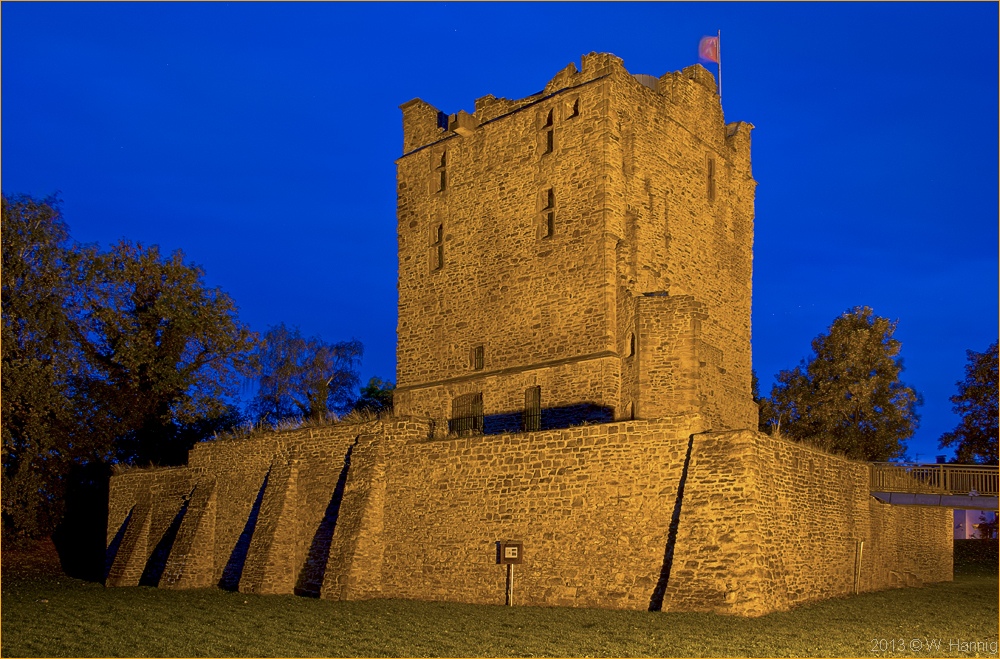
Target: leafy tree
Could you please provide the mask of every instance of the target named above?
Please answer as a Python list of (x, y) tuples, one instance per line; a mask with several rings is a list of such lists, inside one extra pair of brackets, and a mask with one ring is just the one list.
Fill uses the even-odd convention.
[(366, 386), (361, 389), (359, 398), (353, 408), (360, 411), (369, 411), (378, 414), (385, 412), (391, 412), (393, 408), (393, 393), (396, 386), (391, 382), (382, 380), (378, 377), (372, 377)]
[(250, 357), (257, 337), (238, 320), (235, 303), (221, 290), (208, 288), (203, 281), (204, 272), (198, 266), (184, 263), (182, 251), (163, 258), (157, 246), (146, 247), (123, 240), (103, 254), (92, 248), (81, 249), (78, 256), (79, 312), (72, 329), (90, 367), (86, 396), (93, 405), (94, 425), (107, 436), (115, 438), (117, 459), (139, 464), (183, 462), (191, 442), (191, 428), (214, 429), (232, 422), (233, 411), (226, 400), (237, 393), (242, 376), (250, 375)]
[(55, 198), (36, 200), (26, 196), (3, 197), (2, 350), (3, 530), (6, 538), (35, 537), (51, 533), (63, 515), (67, 480), (90, 464), (117, 462), (165, 464), (183, 462), (188, 448), (209, 433), (234, 422), (234, 411), (224, 400), (236, 392), (240, 372), (245, 372), (255, 337), (237, 320), (235, 304), (223, 292), (205, 287), (202, 270), (184, 262), (180, 251), (163, 259), (157, 249), (123, 242), (106, 251), (72, 244)]
[(255, 354), (259, 376), (259, 390), (250, 405), (251, 414), (259, 421), (274, 423), (285, 419), (302, 418), (314, 420), (325, 420), (336, 414), (347, 413), (354, 405), (353, 393), (359, 382), (358, 369), (363, 352), (362, 344), (355, 340), (330, 344), (317, 337), (304, 338), (297, 328), (290, 329), (281, 324), (269, 329)]
[(950, 398), (955, 413), (961, 416), (961, 421), (955, 430), (944, 434), (940, 439), (940, 448), (956, 446), (956, 461), (961, 463), (976, 462), (996, 464), (998, 460), (998, 414), (998, 343), (994, 342), (985, 352), (967, 351), (968, 362), (965, 368), (965, 379), (956, 383), (960, 392)]
[(989, 540), (996, 538), (998, 526), (996, 515), (994, 514), (989, 517), (985, 511), (980, 513), (979, 522), (977, 530), (978, 539)]
[(764, 423), (779, 428), (784, 435), (854, 459), (870, 461), (882, 461), (903, 456), (905, 440), (912, 436), (918, 424), (916, 408), (920, 403), (917, 393), (898, 379), (904, 367), (899, 356), (900, 342), (893, 338), (897, 323), (877, 316), (869, 307), (856, 307), (835, 320), (826, 334), (822, 334), (812, 341), (813, 357), (792, 370), (780, 372), (770, 398), (762, 403)]

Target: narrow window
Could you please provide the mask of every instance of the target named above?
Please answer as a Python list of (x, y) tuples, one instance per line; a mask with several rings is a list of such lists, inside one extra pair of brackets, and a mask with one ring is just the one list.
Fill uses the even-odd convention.
[(459, 396), (452, 401), (452, 418), (449, 422), (449, 431), (453, 433), (464, 434), (483, 433), (483, 402), (482, 393), (473, 393)]
[(443, 224), (438, 224), (432, 235), (431, 256), (431, 269), (436, 271), (442, 269), (444, 264)]
[(569, 117), (574, 117), (579, 116), (579, 99), (575, 99), (573, 102)]
[(484, 367), (484, 346), (480, 345), (473, 348), (471, 357), (472, 367), (476, 370), (482, 370)]
[(545, 142), (543, 155), (546, 154), (552, 153), (554, 149), (554, 110), (549, 110), (546, 116), (545, 122), (543, 126), (545, 130)]
[(716, 182), (715, 159), (711, 157), (708, 159), (707, 176), (707, 194), (709, 202), (714, 202), (716, 194)]
[(630, 332), (628, 336), (628, 344), (626, 353), (626, 357), (632, 357), (635, 353), (635, 345), (636, 345), (634, 333)]
[(525, 432), (536, 431), (540, 429), (541, 411), (541, 386), (534, 386), (525, 390), (525, 404), (523, 416), (523, 428)]
[(447, 151), (442, 151), (435, 169), (438, 175), (438, 184), (437, 191), (440, 192), (445, 190), (447, 182), (447, 174), (446, 170), (447, 162)]
[(554, 188), (548, 188), (545, 199), (545, 205), (542, 211), (542, 238), (551, 238), (554, 234), (554, 226), (556, 210)]

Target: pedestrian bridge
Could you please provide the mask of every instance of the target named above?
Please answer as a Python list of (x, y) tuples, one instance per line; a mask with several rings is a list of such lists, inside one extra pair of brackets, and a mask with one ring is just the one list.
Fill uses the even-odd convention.
[(998, 510), (998, 465), (874, 463), (870, 463), (870, 490), (872, 495), (883, 502), (899, 505), (913, 505), (936, 506), (959, 509)]

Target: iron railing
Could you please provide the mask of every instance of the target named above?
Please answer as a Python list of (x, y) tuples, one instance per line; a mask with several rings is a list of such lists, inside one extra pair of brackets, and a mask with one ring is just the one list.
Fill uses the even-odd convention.
[(453, 400), (452, 408), (452, 418), (449, 422), (449, 432), (459, 434), (482, 434), (484, 425), (483, 404), (482, 393), (473, 393), (460, 396)]
[(522, 427), (525, 432), (539, 431), (541, 427), (541, 389), (539, 385), (526, 389), (525, 396), (525, 406)]
[(893, 492), (967, 495), (971, 493), (980, 496), (998, 496), (998, 482), (1000, 469), (994, 465), (870, 463), (870, 489), (874, 492)]

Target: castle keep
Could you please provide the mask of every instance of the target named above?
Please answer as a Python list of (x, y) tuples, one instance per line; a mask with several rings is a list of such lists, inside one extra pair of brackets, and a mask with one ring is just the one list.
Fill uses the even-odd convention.
[(184, 467), (126, 471), (111, 480), (108, 523), (108, 586), (218, 587), (263, 594), (296, 594), (338, 599), (389, 597), (503, 604), (506, 572), (496, 564), (496, 542), (511, 539), (524, 543), (515, 603), (759, 615), (827, 597), (952, 578), (951, 511), (887, 505), (869, 495), (869, 466), (756, 432), (756, 410), (750, 395), (750, 320), (754, 183), (750, 168), (750, 124), (725, 122), (712, 75), (698, 65), (656, 77), (630, 74), (612, 54), (590, 54), (557, 74), (539, 93), (520, 100), (480, 97), (473, 113), (444, 114), (418, 98), (403, 105), (404, 143), (398, 166), (399, 313), (395, 417), (197, 444)]
[(447, 116), (418, 98), (403, 105), (404, 154), (398, 161), (399, 308), (396, 413), (432, 418), (439, 436), (458, 425), (491, 432), (533, 430), (584, 421), (606, 421), (697, 413), (716, 430), (756, 427), (756, 408), (751, 399), (750, 319), (754, 183), (750, 168), (750, 123), (725, 123), (712, 75), (700, 66), (656, 77), (628, 74), (614, 55), (584, 55), (580, 72), (571, 63), (535, 95), (515, 101), (488, 96), (475, 100), (475, 112)]

